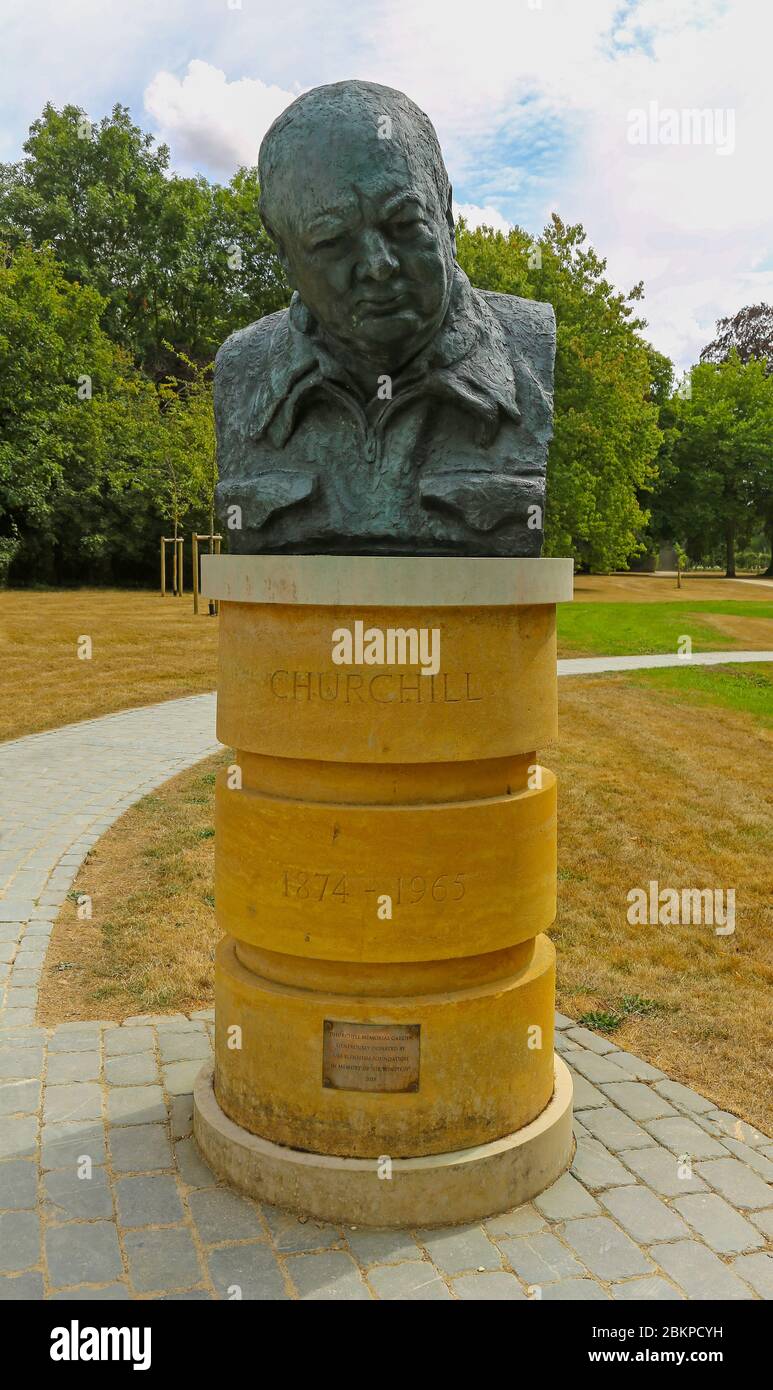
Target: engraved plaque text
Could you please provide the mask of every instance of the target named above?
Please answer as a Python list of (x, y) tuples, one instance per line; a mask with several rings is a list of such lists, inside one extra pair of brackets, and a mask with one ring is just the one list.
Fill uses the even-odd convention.
[(323, 1046), (323, 1086), (328, 1088), (375, 1092), (414, 1092), (419, 1090), (420, 1025), (369, 1024), (325, 1019)]

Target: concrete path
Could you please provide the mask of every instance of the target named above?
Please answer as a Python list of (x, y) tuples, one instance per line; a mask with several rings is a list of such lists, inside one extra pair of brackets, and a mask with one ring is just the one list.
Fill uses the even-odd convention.
[[(773, 1142), (764, 1135), (610, 1042), (560, 1016), (558, 1046), (574, 1073), (577, 1152), (571, 1172), (532, 1205), (483, 1223), (446, 1232), (373, 1233), (320, 1226), (247, 1201), (217, 1184), (198, 1156), (191, 1136), (191, 1091), (194, 1074), (210, 1053), (212, 1012), (39, 1029), (34, 1022), (38, 987), (53, 922), (88, 849), (129, 805), (176, 773), (215, 751), (213, 694), (133, 710), (0, 745), (0, 987), (4, 991), (0, 1013), (0, 1298), (78, 1298), (525, 1299), (773, 1298)], [(771, 660), (773, 653), (709, 653), (712, 661)], [(605, 658), (579, 664), (583, 671), (624, 668)], [(576, 673), (579, 663), (561, 662), (561, 674)], [(652, 656), (640, 664), (670, 664)]]
[(766, 652), (729, 650), (722, 652), (694, 652), (687, 658), (676, 653), (633, 655), (564, 659), (557, 662), (559, 676), (596, 674), (646, 669), (752, 663), (773, 661), (773, 652)]
[[(753, 577), (735, 577), (728, 580), (728, 596), (732, 595), (732, 585), (739, 583), (758, 585), (765, 587), (773, 587), (773, 579), (760, 576)], [(701, 577), (690, 572), (682, 572), (684, 599), (696, 598), (696, 581)], [(666, 570), (657, 570), (652, 572), (655, 577), (670, 578), (676, 580), (678, 572)], [(727, 576), (715, 574), (714, 578), (726, 580)]]
[(737, 579), (736, 582), (747, 584), (760, 585), (769, 588), (773, 588), (773, 579), (760, 577), (755, 579), (747, 578)]

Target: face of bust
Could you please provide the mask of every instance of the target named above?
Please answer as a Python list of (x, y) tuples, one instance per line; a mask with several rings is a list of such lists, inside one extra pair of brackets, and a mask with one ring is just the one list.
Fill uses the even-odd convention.
[(411, 169), (402, 155), (387, 142), (370, 141), (360, 150), (348, 148), (346, 161), (313, 160), (291, 180), (293, 187), (285, 192), (291, 198), (292, 212), (278, 231), (290, 283), (326, 333), (349, 351), (388, 372), (421, 348), (439, 327), (447, 307), (454, 265), (450, 232), (432, 180), (424, 170)]

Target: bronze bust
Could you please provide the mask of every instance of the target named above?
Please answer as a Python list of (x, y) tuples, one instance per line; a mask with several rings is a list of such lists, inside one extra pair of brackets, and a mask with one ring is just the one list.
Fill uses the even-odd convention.
[(269, 129), (260, 148), (261, 213), (294, 292), (289, 307), (231, 335), (215, 359), (215, 399), (219, 460), (218, 509), (232, 552), (538, 556), (542, 543), (546, 460), (551, 431), (555, 322), (551, 305), (474, 289), (456, 261), (450, 184), (434, 129), (426, 115), (402, 93), (380, 85), (351, 81), (311, 89), (290, 105)]

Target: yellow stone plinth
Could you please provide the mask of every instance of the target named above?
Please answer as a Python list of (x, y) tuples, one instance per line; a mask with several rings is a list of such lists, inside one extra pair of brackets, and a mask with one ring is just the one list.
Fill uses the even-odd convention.
[[(556, 910), (556, 788), (552, 773), (538, 768), (540, 790), (514, 790), (511, 795), (407, 805), (391, 803), (373, 805), (282, 799), (247, 789), (228, 790), (226, 773), (220, 774), (216, 799), (216, 901), (219, 922), (236, 939), (287, 954), (339, 960), (404, 962), (488, 953), (533, 938), (552, 924)], [(388, 922), (377, 917), (377, 899), (383, 894), (392, 898), (392, 915)]]
[[(232, 937), (220, 944), (217, 957), (216, 1022), (217, 1097), (222, 1108), (236, 1122), (278, 1144), (334, 1155), (411, 1157), (470, 1147), (516, 1131), (546, 1107), (552, 1093), (555, 950), (546, 937), (541, 936), (510, 952), (500, 952), (498, 978), (455, 983), (455, 961), (432, 981), (413, 980), (411, 993), (399, 992), (401, 967), (395, 967), (379, 982), (380, 967), (369, 971), (364, 981), (385, 991), (379, 995), (359, 990), (359, 978), (340, 977), (338, 991), (294, 985), (262, 977), (241, 963)], [(413, 1089), (392, 1093), (324, 1086), (323, 1046), (325, 1020), (420, 1027), (420, 1051)], [(241, 1048), (229, 1050), (229, 1029), (241, 1029)]]
[[(554, 921), (556, 901), (556, 790), (553, 775), (537, 763), (536, 750), (556, 733), (555, 602), (567, 596), (571, 562), (347, 557), (208, 557), (203, 591), (221, 600), (218, 735), (235, 749), (233, 764), (218, 780), (216, 808), (216, 913), (224, 935), (217, 958), (215, 1079), (198, 1090), (196, 1136), (216, 1169), (265, 1196), (267, 1174), (291, 1152), (316, 1155), (322, 1165), (293, 1165), (293, 1205), (323, 1216), (320, 1183), (340, 1189), (342, 1162), (435, 1160), (438, 1174), (451, 1167), (471, 1179), (471, 1150), (498, 1143), (495, 1187), (512, 1174), (514, 1201), (533, 1194), (562, 1171), (570, 1157), (571, 1089), (554, 1105), (554, 950), (544, 933)], [(441, 640), (438, 668), (335, 664), (333, 634), (360, 621), (367, 630), (435, 630)], [(423, 1170), (421, 1181), (402, 1185), (414, 1225), (440, 1223), (494, 1210), (476, 1179), (477, 1198), (427, 1206), (431, 1182)], [(225, 1161), (235, 1131), (258, 1143), (236, 1146), (242, 1158)], [(386, 1200), (373, 1193), (372, 1223), (382, 1224)], [(518, 1137), (534, 1125), (535, 1164)]]
[[(354, 598), (350, 606), (221, 603), (221, 661), (218, 688), (218, 737), (235, 748), (277, 756), (349, 763), (454, 762), (503, 757), (532, 750), (550, 741), (557, 719), (555, 607), (529, 604), (518, 608), (461, 608), (361, 607)], [(337, 667), (331, 657), (331, 632), (363, 619), (368, 629), (438, 629), (441, 634), (441, 671), (425, 677), (414, 668)]]

